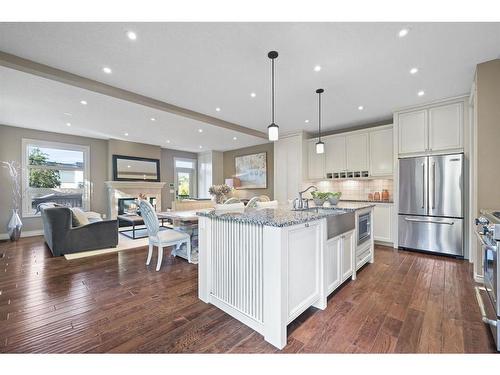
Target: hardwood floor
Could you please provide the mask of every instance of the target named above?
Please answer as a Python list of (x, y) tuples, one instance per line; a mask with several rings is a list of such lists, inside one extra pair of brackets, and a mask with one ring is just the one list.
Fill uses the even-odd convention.
[[(258, 334), (213, 306), (201, 302), (197, 297), (197, 267), (181, 260), (166, 256), (160, 272), (145, 266), (147, 248), (70, 261), (62, 257), (52, 258), (41, 237), (24, 238), (16, 244), (0, 242), (0, 352), (50, 353), (55, 352), (149, 352), (268, 353), (277, 351)], [(282, 353), (332, 353), (336, 352), (359, 353), (494, 353), (494, 346), (487, 327), (482, 323), (473, 290), (469, 263), (453, 259), (396, 250), (378, 246), (376, 250), (375, 263), (364, 267), (359, 273), (356, 281), (347, 283), (328, 299), (328, 308), (323, 311), (310, 308), (288, 327), (288, 344)]]

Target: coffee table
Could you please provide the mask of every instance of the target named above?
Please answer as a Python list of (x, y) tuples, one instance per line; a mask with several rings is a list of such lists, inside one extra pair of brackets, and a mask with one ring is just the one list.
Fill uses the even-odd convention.
[[(148, 237), (147, 231), (146, 229), (146, 234), (142, 235), (136, 235), (136, 230), (143, 230), (146, 228), (137, 228), (135, 227), (145, 225), (142, 217), (138, 215), (128, 215), (124, 214), (119, 216), (118, 214), (117, 219), (125, 222), (131, 225), (133, 229), (125, 229), (118, 232), (129, 238), (134, 239), (138, 239)], [(164, 221), (169, 218), (165, 216), (158, 213), (157, 215), (160, 222), (160, 227), (167, 228)]]

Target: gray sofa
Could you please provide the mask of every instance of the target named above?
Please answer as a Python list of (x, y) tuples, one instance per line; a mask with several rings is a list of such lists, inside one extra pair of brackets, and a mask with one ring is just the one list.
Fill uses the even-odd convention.
[(58, 256), (66, 254), (112, 247), (116, 247), (118, 243), (118, 224), (117, 220), (100, 221), (76, 227), (72, 226), (72, 212), (70, 208), (66, 207), (51, 207), (42, 209), (41, 214), (43, 222), (45, 240), (54, 256)]

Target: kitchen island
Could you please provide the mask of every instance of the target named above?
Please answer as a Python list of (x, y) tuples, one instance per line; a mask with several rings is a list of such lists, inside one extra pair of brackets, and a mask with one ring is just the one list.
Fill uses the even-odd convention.
[[(311, 306), (321, 309), (326, 309), (328, 294), (350, 277), (355, 278), (356, 270), (355, 232), (353, 208), (295, 211), (285, 208), (272, 209), (248, 209), (237, 212), (218, 213), (214, 210), (199, 213), (199, 298), (207, 303), (211, 303), (263, 335), (266, 341), (281, 349), (287, 344), (287, 325)], [(329, 218), (335, 215), (350, 215), (353, 225), (330, 238)]]

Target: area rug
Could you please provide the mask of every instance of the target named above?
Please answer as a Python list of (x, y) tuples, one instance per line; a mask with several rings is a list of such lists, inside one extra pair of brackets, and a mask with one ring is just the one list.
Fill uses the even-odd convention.
[(148, 246), (148, 238), (135, 239), (135, 240), (132, 239), (120, 234), (118, 243), (117, 247), (88, 251), (79, 252), (77, 253), (65, 254), (64, 257), (68, 260), (78, 259), (88, 257), (122, 251), (125, 251), (145, 247), (143, 246)]

